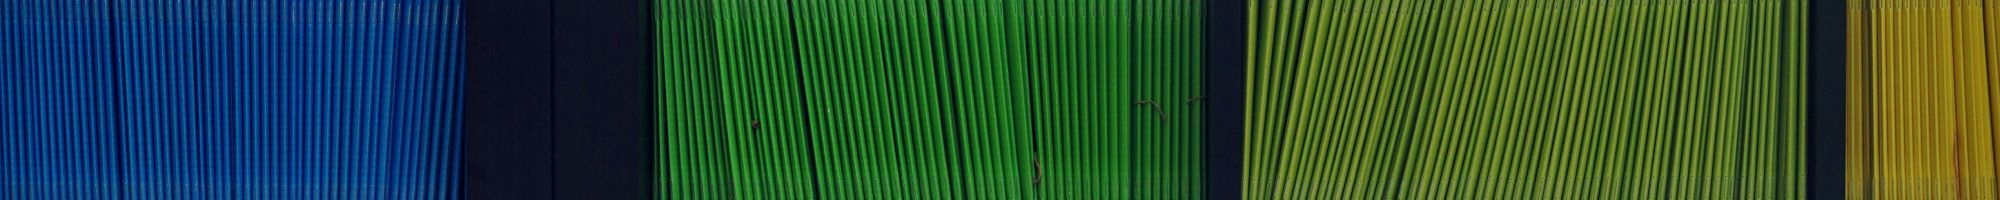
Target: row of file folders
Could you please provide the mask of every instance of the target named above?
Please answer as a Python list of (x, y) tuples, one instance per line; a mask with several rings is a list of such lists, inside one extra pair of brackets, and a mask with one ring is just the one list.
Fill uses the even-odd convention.
[[(833, 1), (810, 0), (654, 1), (653, 104), (657, 197), (678, 199), (1201, 199), (1212, 183), (1204, 137), (1211, 106), (1240, 106), (1241, 148), (1231, 175), (1242, 199), (1798, 199), (1807, 196), (1807, 168), (1839, 167), (1845, 197), (1860, 199), (2000, 199), (1994, 124), (2000, 124), (2000, 49), (2000, 4), (1965, 0), (1883, 0), (1846, 2), (1843, 67), (1809, 66), (1809, 6), (1823, 1), (1785, 0), (1318, 1), (1256, 0), (1244, 2), (1241, 44), (1240, 63), (1215, 66), (1207, 2), (1196, 0), (1079, 1), (1039, 0)], [(0, 199), (461, 199), (467, 59), (461, 0), (78, 1), (25, 0), (0, 3)], [(1809, 103), (1841, 101), (1842, 166), (1806, 166)], [(1842, 70), (1842, 94), (1825, 96), (1806, 83), (1814, 70)], [(1242, 88), (1203, 88), (1210, 81), (1241, 81)], [(1241, 69), (1241, 78), (1203, 73), (1214, 68)], [(1240, 102), (1209, 101), (1222, 93), (1243, 97)]]

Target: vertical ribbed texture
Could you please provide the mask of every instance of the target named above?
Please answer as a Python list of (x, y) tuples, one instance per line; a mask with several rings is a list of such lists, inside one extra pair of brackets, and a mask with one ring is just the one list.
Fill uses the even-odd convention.
[(1080, 1), (925, 0), (739, 0), (683, 1), (664, 0), (660, 2), (659, 112), (662, 198), (677, 199), (1194, 199), (1199, 191), (1199, 93), (1199, 1), (1186, 0)]
[(1250, 2), (1246, 113), (1244, 199), (1797, 199), (1801, 193), (1801, 140), (1803, 0), (1693, 0), (1411, 1), (1338, 0), (1330, 1), (1254, 0)]
[(1847, 197), (1851, 199), (1995, 199), (2000, 186), (1995, 184), (1996, 166), (1996, 123), (1996, 107), (2000, 107), (1993, 95), (2000, 92), (2000, 63), (1990, 59), (2000, 58), (1995, 48), (2000, 46), (2000, 12), (2000, 6), (1993, 2), (1976, 0), (1849, 0), (1848, 96)]
[(73, 0), (0, 0), (0, 193), (0, 199), (458, 199), (460, 99), (463, 70), (458, 7), (456, 0), (267, 0), (263, 1)]

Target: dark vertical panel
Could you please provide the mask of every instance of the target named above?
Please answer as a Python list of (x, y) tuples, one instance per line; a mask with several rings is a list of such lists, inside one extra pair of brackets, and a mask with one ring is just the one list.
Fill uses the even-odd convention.
[(641, 199), (651, 197), (653, 148), (651, 93), (652, 41), (651, 0), (557, 0), (552, 8), (552, 79), (554, 164), (555, 174), (553, 189), (555, 199)]
[(1847, 9), (1846, 0), (1818, 0), (1809, 2), (1807, 14), (1807, 44), (1806, 91), (1807, 95), (1805, 149), (1805, 192), (1807, 199), (1844, 199), (1845, 175), (1846, 115), (1844, 108), (1846, 104), (1846, 59)]
[(485, 0), (466, 2), (468, 76), (466, 98), (465, 190), (467, 199), (552, 199), (554, 194), (551, 187), (554, 170), (551, 137), (553, 132), (551, 85), (551, 39), (550, 2), (546, 0)]
[(651, 46), (650, 1), (639, 0), (551, 1), (545, 0), (499, 0), (468, 2), (468, 57), (470, 61), (467, 100), (467, 190), (469, 199), (643, 199), (652, 195), (652, 154), (650, 86)]
[(1203, 14), (1203, 63), (1201, 89), (1206, 96), (1203, 105), (1202, 135), (1204, 199), (1241, 199), (1243, 127), (1244, 84), (1245, 34), (1246, 10), (1245, 3), (1239, 0), (1212, 0), (1205, 2)]

